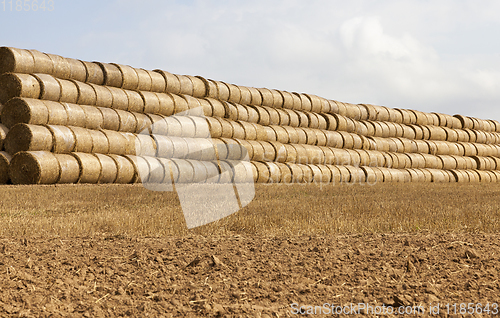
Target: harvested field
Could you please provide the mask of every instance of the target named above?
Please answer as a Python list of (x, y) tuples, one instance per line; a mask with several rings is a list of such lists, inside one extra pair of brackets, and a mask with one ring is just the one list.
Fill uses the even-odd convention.
[(2, 186), (0, 194), (0, 262), (4, 270), (0, 271), (0, 316), (55, 316), (113, 317), (122, 315), (162, 317), (290, 317), (297, 306), (347, 305), (365, 303), (375, 306), (422, 306), (428, 314), (429, 304), (441, 304), (441, 314), (446, 303), (490, 303), (491, 310), (500, 290), (498, 233), (500, 229), (499, 184), (381, 183), (376, 186), (360, 185), (256, 185), (256, 197), (249, 205), (231, 216), (201, 227), (187, 230), (176, 192), (151, 192), (138, 185), (94, 185)]

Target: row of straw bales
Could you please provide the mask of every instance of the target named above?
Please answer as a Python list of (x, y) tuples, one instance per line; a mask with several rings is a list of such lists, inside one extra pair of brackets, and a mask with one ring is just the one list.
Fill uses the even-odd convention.
[(0, 152), (0, 183), (5, 183), (9, 177), (13, 183), (108, 183), (159, 182), (169, 174), (172, 182), (213, 182), (229, 171), (233, 182), (249, 175), (257, 182), (413, 182), (498, 182), (497, 173), (500, 169), (500, 122), (463, 116), (429, 113), (364, 104), (355, 105), (322, 98), (315, 95), (261, 88), (245, 87), (193, 76), (172, 74), (162, 70), (149, 71), (115, 63), (87, 62), (31, 50), (0, 48)]

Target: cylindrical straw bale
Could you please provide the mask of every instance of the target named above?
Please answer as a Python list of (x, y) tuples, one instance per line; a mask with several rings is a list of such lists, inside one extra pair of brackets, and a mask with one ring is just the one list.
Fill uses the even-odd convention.
[(280, 123), (280, 118), (279, 114), (276, 109), (269, 107), (265, 106), (261, 107), (263, 108), (268, 112), (269, 116), (269, 124), (272, 125), (279, 125)]
[[(236, 107), (237, 116), (237, 120), (249, 122), (249, 116), (248, 112), (247, 107), (239, 104), (234, 104), (235, 109)], [(206, 114), (205, 116), (207, 116)]]
[(143, 134), (137, 134), (136, 137), (135, 141), (136, 145), (135, 144), (136, 154), (138, 156), (148, 156), (155, 157), (157, 153), (157, 146), (155, 142), (154, 138), (149, 135)]
[(356, 121), (355, 124), (355, 133), (356, 133), (363, 136), (371, 136), (367, 133), (369, 132), (367, 127), (366, 122), (358, 121)]
[(210, 103), (212, 110), (212, 116), (215, 117), (219, 117), (224, 118), (225, 116), (225, 108), (224, 104), (220, 101), (215, 99), (210, 98), (206, 98), (206, 100)]
[[(84, 61), (81, 61), (84, 65), (86, 69), (86, 78), (85, 82), (98, 85), (103, 85), (104, 83), (104, 74), (102, 68), (96, 63)], [(80, 81), (79, 79), (73, 78), (72, 79)]]
[(284, 127), (271, 125), (273, 126), (270, 126), (274, 131), (276, 135), (276, 141), (277, 141), (284, 144), (289, 143), (290, 141), (289, 135), (287, 131)]
[[(254, 106), (252, 107), (256, 110), (259, 115), (258, 123), (265, 126), (270, 125), (270, 118), (269, 113), (266, 109), (261, 106)], [(279, 122), (279, 119), (278, 120)]]
[(80, 105), (80, 106), (83, 111), (85, 115), (85, 123), (84, 127), (90, 129), (100, 129), (103, 127), (104, 123), (104, 119), (103, 114), (99, 108), (97, 107), (84, 105)]
[(0, 151), (0, 184), (6, 184), (10, 180), (9, 175), (9, 165), (12, 158), (12, 156), (6, 152), (2, 151)]
[(310, 101), (311, 107), (311, 111), (316, 113), (320, 113), (322, 110), (323, 106), (322, 99), (319, 97), (315, 95), (309, 94), (304, 94)]
[(80, 166), (78, 160), (74, 156), (67, 154), (60, 154), (55, 156), (59, 164), (60, 174), (58, 179), (55, 183), (64, 184), (70, 184), (77, 183), (80, 176)]
[(425, 163), (425, 167), (423, 168), (442, 169), (443, 169), (443, 162), (438, 156), (427, 154), (420, 154), (424, 159)]
[(78, 89), (74, 81), (67, 80), (55, 78), (58, 83), (60, 87), (60, 96), (59, 101), (64, 102), (73, 103), (77, 103), (78, 99)]
[(234, 121), (230, 121), (229, 123), (232, 127), (232, 132), (233, 130), (232, 137), (230, 138), (241, 139), (245, 139), (245, 131), (243, 126), (238, 122)]
[(170, 73), (162, 70), (153, 70), (156, 72), (160, 74), (164, 77), (165, 81), (165, 92), (175, 94), (179, 94), (181, 89), (181, 84), (180, 86), (179, 78), (173, 74)]
[(303, 145), (297, 144), (291, 144), (292, 148), (294, 148), (295, 152), (292, 150), (287, 149), (287, 154), (290, 158), (290, 153), (292, 156), (295, 155), (295, 163), (301, 163), (305, 164), (309, 162), (309, 154), (308, 156), (307, 150)]
[(273, 97), (273, 104), (270, 106), (268, 107), (278, 108), (282, 108), (284, 103), (283, 97), (281, 93), (277, 90), (273, 89), (268, 90), (270, 91)]
[(242, 86), (238, 86), (238, 87), (240, 91), (240, 99), (239, 103), (243, 105), (250, 105), (252, 100), (252, 96), (250, 91), (248, 87)]
[(330, 182), (334, 184), (339, 184), (343, 182), (341, 172), (337, 166), (331, 165), (326, 165), (328, 166), (324, 166), (330, 171), (331, 175), (331, 179)]
[(237, 85), (225, 83), (229, 90), (229, 96), (228, 101), (232, 103), (240, 103), (241, 101), (241, 93), (240, 89)]
[(59, 180), (60, 174), (60, 167), (55, 155), (49, 152), (41, 151), (22, 151), (13, 156), (9, 166), (9, 176), (13, 184), (54, 184)]
[(262, 106), (266, 106), (273, 107), (274, 99), (273, 93), (269, 89), (265, 88), (257, 88), (257, 89), (260, 93), (262, 97)]
[(335, 164), (335, 159), (336, 161), (335, 155), (333, 151), (333, 148), (327, 147), (320, 147), (323, 153), (323, 155), (324, 161), (320, 163), (323, 164)]
[(116, 161), (111, 157), (103, 154), (97, 153), (95, 155), (99, 162), (101, 167), (101, 170), (97, 183), (113, 183), (117, 180), (118, 174), (118, 169)]
[[(130, 66), (113, 63), (110, 63), (115, 66), (116, 66), (119, 70), (121, 74), (122, 82), (120, 86), (116, 86), (119, 87), (129, 90), (138, 90), (139, 80), (136, 70)], [(108, 85), (110, 84), (105, 84)], [(115, 85), (110, 85), (113, 86)]]
[(128, 105), (127, 109), (117, 108), (113, 103), (113, 108), (125, 110), (133, 112), (136, 112), (143, 113), (145, 108), (144, 101), (139, 92), (135, 91), (128, 90), (124, 90), (125, 94), (127, 95), (128, 101)]
[(143, 157), (132, 155), (126, 155), (125, 157), (131, 162), (134, 168), (134, 177), (132, 181), (134, 183), (145, 183), (149, 181), (149, 178), (150, 170), (148, 162)]
[(321, 164), (326, 161), (325, 160), (325, 154), (321, 147), (308, 145), (303, 145), (303, 146), (306, 150), (308, 154), (308, 159), (307, 163), (312, 164)]
[(276, 163), (272, 162), (267, 162), (263, 163), (267, 166), (269, 173), (269, 183), (280, 183), (281, 181), (281, 171), (279, 167)]
[(353, 104), (349, 103), (344, 103), (344, 104), (346, 108), (346, 117), (348, 117), (355, 120), (360, 120), (361, 116), (361, 112), (358, 106), (358, 105)]
[(189, 153), (189, 149), (188, 144), (186, 140), (186, 138), (178, 137), (170, 137), (170, 139), (172, 143), (173, 148), (173, 152), (172, 157), (175, 158), (184, 158), (188, 157)]
[(33, 56), (30, 52), (26, 50), (9, 47), (0, 47), (0, 74), (7, 73), (23, 73), (28, 74), (34, 72), (34, 68), (35, 66)]
[[(75, 84), (77, 86), (78, 92), (78, 97), (77, 104), (84, 105), (97, 105), (97, 97), (96, 92), (92, 86), (90, 84), (79, 82), (72, 80)], [(114, 100), (113, 102), (113, 107), (115, 107)]]
[(457, 162), (454, 157), (447, 155), (438, 155), (438, 158), (442, 161), (443, 165), (442, 164), (443, 168), (442, 169), (448, 170), (457, 169)]
[(388, 108), (383, 106), (374, 106), (376, 111), (376, 120), (386, 122), (390, 120), (390, 116)]
[(264, 141), (258, 141), (256, 142), (260, 143), (264, 150), (264, 161), (275, 161), (276, 157), (276, 151), (272, 144), (270, 142)]
[(306, 94), (296, 93), (294, 92), (295, 95), (298, 96), (301, 102), (300, 110), (303, 111), (312, 111), (312, 105), (311, 101), (307, 96)]
[[(95, 105), (102, 107), (112, 107), (120, 109), (126, 109), (128, 104), (128, 100), (126, 95), (124, 91), (117, 88), (108, 87), (94, 84), (89, 84), (94, 90), (96, 96), (96, 100)], [(114, 106), (114, 100), (117, 101)]]
[(109, 146), (109, 153), (112, 154), (122, 155), (127, 154), (136, 154), (135, 145), (135, 138), (132, 140), (134, 144), (131, 148), (133, 149), (126, 149), (130, 147), (130, 143), (127, 137), (123, 134), (119, 132), (108, 130), (101, 130), (106, 136)]
[(280, 95), (281, 94), (283, 102), (282, 107), (282, 108), (289, 109), (295, 109), (294, 106), (294, 100), (293, 96), (290, 92), (286, 91), (279, 91)]
[(280, 112), (285, 113), (286, 113), (288, 118), (288, 122), (289, 123), (285, 124), (286, 119), (280, 115), (280, 125), (284, 126), (299, 127), (300, 123), (300, 119), (298, 115), (295, 111), (288, 109), (280, 109)]
[[(159, 94), (157, 93), (145, 91), (139, 91), (139, 93), (143, 101), (144, 106), (143, 111), (144, 113), (155, 114), (161, 113), (160, 100), (158, 96)], [(168, 98), (171, 100), (170, 96)], [(161, 94), (164, 95), (166, 94)]]
[[(118, 110), (114, 110), (116, 113), (118, 117), (119, 126), (118, 131), (129, 132), (136, 132), (137, 130), (137, 120), (135, 116), (130, 112), (116, 109)], [(103, 111), (103, 116), (105, 120), (104, 123), (104, 127), (102, 128), (107, 129), (114, 130), (116, 129), (106, 128), (107, 127), (108, 127), (106, 120), (108, 119), (105, 113)], [(113, 114), (113, 120), (115, 120), (115, 116)], [(108, 110), (105, 108), (103, 108), (103, 110)]]
[(476, 143), (487, 144), (488, 137), (484, 131), (477, 130), (473, 130), (473, 131), (476, 135)]
[(188, 111), (189, 107), (187, 100), (180, 95), (175, 94), (171, 94), (172, 98), (174, 102), (174, 113), (179, 113), (183, 112)]
[(4, 149), (3, 148), (3, 145), (9, 130), (7, 127), (0, 123), (0, 150)]
[(9, 154), (13, 155), (20, 151), (51, 151), (53, 144), (53, 140), (51, 132), (47, 127), (20, 123), (13, 126), (7, 134), (4, 143), (4, 148)]
[[(106, 155), (114, 161), (117, 170), (116, 175), (116, 179), (115, 177), (114, 183), (123, 184), (127, 184), (132, 182), (135, 176), (135, 172), (133, 164), (126, 158), (118, 155), (110, 154), (111, 155)], [(102, 165), (105, 167), (107, 164)]]
[[(174, 154), (174, 145), (171, 137), (169, 137), (161, 135), (153, 135), (154, 141), (157, 147), (157, 157), (166, 158), (173, 158)], [(184, 138), (184, 142), (185, 144), (185, 140)], [(177, 137), (172, 137), (175, 138)]]
[(318, 129), (319, 127), (319, 120), (318, 117), (320, 116), (315, 113), (309, 112), (304, 112), (308, 119), (308, 128)]
[(426, 126), (430, 133), (429, 139), (432, 140), (438, 140), (443, 141), (447, 140), (447, 135), (446, 131), (443, 127), (435, 126)]
[[(98, 107), (98, 110), (101, 112), (103, 120), (102, 124), (100, 128), (108, 130), (111, 130), (118, 131), (120, 127), (120, 118), (118, 112), (121, 110), (117, 110), (110, 108)], [(127, 119), (124, 115), (124, 120)]]
[(350, 174), (350, 182), (353, 183), (365, 183), (366, 181), (366, 175), (364, 170), (359, 167), (350, 166), (346, 166), (346, 167)]
[(3, 106), (1, 114), (1, 121), (8, 129), (18, 123), (34, 124), (36, 125), (47, 124), (49, 116), (49, 113), (46, 104), (42, 100), (27, 98), (12, 98)]
[(35, 73), (52, 74), (54, 70), (54, 65), (52, 59), (45, 53), (36, 50), (32, 50), (34, 49), (28, 51), (33, 55), (34, 65), (33, 73)]
[(73, 79), (82, 82), (86, 82), (87, 80), (87, 73), (85, 65), (82, 61), (75, 59), (69, 58), (65, 58), (66, 62), (68, 63), (69, 69), (69, 75), (68, 79)]
[(93, 62), (100, 66), (103, 72), (104, 76), (104, 85), (108, 86), (117, 87), (122, 87), (123, 83), (123, 80), (122, 73), (118, 67), (116, 65), (107, 63), (95, 62)]
[(411, 126), (405, 125), (402, 126), (403, 132), (402, 137), (408, 139), (412, 140), (416, 138), (416, 133), (414, 129)]
[(17, 97), (23, 97), (39, 99), (41, 91), (39, 82), (35, 76), (27, 74), (22, 74), (6, 73), (1, 75), (0, 76), (0, 104), (4, 104), (12, 98)]
[(364, 120), (368, 120), (372, 121), (377, 120), (377, 113), (376, 109), (373, 105), (367, 104), (359, 104), (360, 108), (364, 108), (364, 113), (366, 113), (367, 118)]
[(71, 74), (71, 70), (68, 61), (64, 58), (58, 55), (50, 54), (46, 54), (52, 61), (53, 69), (51, 73), (48, 73), (55, 77), (63, 79), (69, 79)]
[(262, 96), (260, 92), (257, 88), (251, 87), (247, 87), (250, 92), (251, 96), (251, 103), (248, 105), (261, 106), (262, 104)]
[(46, 105), (49, 112), (48, 124), (55, 125), (67, 125), (68, 123), (68, 113), (66, 107), (61, 103), (46, 101), (45, 104)]
[(47, 127), (52, 134), (53, 144), (51, 151), (55, 153), (69, 153), (75, 150), (76, 142), (75, 136), (71, 130), (71, 129), (65, 126), (47, 125)]
[(313, 182), (313, 172), (309, 165), (307, 164), (300, 164), (299, 167), (303, 172), (303, 182), (305, 183), (309, 183)]
[(216, 118), (214, 119), (218, 120), (222, 128), (222, 130), (221, 137), (226, 138), (232, 138), (233, 136), (234, 128), (229, 121), (226, 120), (222, 118)]
[[(245, 140), (236, 140), (236, 141), (239, 145), (241, 148), (242, 152), (246, 151), (250, 160), (255, 161), (254, 159), (253, 148), (252, 144), (249, 141)], [(214, 160), (216, 159), (211, 159)]]
[(264, 164), (265, 163), (253, 161), (255, 162), (251, 162), (257, 172), (257, 177), (255, 181), (258, 183), (269, 183), (270, 181), (270, 173), (268, 167)]
[(139, 79), (139, 84), (137, 87), (137, 91), (154, 92), (163, 93), (165, 90), (165, 79), (161, 78), (160, 82), (157, 81), (159, 77), (163, 77), (161, 75), (155, 72), (146, 70), (140, 68), (136, 68), (135, 70)]
[(214, 138), (222, 137), (223, 133), (223, 128), (221, 122), (216, 118), (211, 117), (207, 117), (206, 119), (209, 127), (211, 137)]
[(454, 115), (453, 117), (457, 118), (460, 121), (461, 125), (462, 126), (458, 128), (467, 129), (473, 129), (474, 124), (471, 118), (461, 115)]
[(326, 146), (328, 141), (325, 132), (328, 132), (326, 131), (317, 129), (312, 131), (316, 134), (316, 145), (319, 146)]
[(228, 119), (233, 121), (238, 120), (238, 110), (234, 103), (226, 102), (222, 102), (222, 103), (224, 106), (225, 110), (225, 114), (224, 118)]
[(184, 75), (174, 74), (178, 79), (180, 84), (180, 90), (179, 94), (192, 95), (193, 95), (193, 85), (192, 81), (188, 77)]
[(98, 158), (92, 154), (77, 152), (71, 153), (77, 160), (79, 164), (80, 168), (80, 174), (78, 182), (81, 183), (87, 183), (96, 184), (99, 180), (101, 174), (102, 168), (101, 164)]
[(153, 125), (152, 121), (150, 117), (144, 114), (140, 113), (136, 113), (134, 112), (133, 114), (136, 118), (137, 122), (137, 126), (136, 131), (138, 133), (148, 132), (151, 130), (151, 126)]
[(282, 132), (277, 132), (277, 140), (283, 143), (299, 143), (299, 136), (296, 128), (287, 126), (280, 126), (280, 127), (276, 129), (281, 131)]
[(317, 141), (317, 136), (313, 129), (306, 128), (300, 128), (300, 130), (304, 131), (306, 135), (306, 144), (311, 145), (315, 145)]

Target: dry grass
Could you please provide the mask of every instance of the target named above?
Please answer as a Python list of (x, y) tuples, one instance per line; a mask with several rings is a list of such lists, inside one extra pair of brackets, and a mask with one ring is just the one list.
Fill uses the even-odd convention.
[(140, 185), (68, 185), (46, 186), (2, 186), (0, 193), (0, 237), (74, 237), (104, 235), (146, 236), (155, 237), (193, 234), (210, 235), (241, 234), (264, 235), (319, 235), (374, 232), (416, 232), (425, 230), (435, 232), (500, 232), (500, 184), (409, 184), (345, 185), (330, 186), (308, 185), (256, 185), (256, 198), (244, 209), (226, 218), (202, 227), (187, 230), (176, 192), (154, 192), (146, 190)]

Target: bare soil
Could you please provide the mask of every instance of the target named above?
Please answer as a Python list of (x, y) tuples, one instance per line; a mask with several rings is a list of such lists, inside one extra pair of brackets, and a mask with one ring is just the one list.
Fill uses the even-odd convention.
[[(126, 237), (121, 235), (83, 238), (5, 238), (0, 240), (0, 317), (114, 317), (121, 316), (144, 317), (291, 317), (300, 310), (311, 313), (315, 306), (332, 305), (351, 306), (363, 316), (375, 316), (376, 306), (423, 306), (422, 317), (437, 316), (429, 313), (429, 305), (440, 306), (440, 317), (452, 317), (471, 316), (460, 314), (461, 304), (473, 303), (474, 313), (479, 303), (483, 309), (489, 303), (489, 314), (483, 312), (483, 316), (493, 315), (500, 296), (499, 272), (500, 268), (500, 235), (481, 233), (433, 233), (422, 231), (416, 233), (307, 236), (266, 236), (236, 235), (212, 236), (190, 235), (179, 237), (149, 238)], [(359, 303), (375, 306), (371, 311), (356, 307)], [(315, 307), (317, 316), (328, 313), (324, 307)]]

